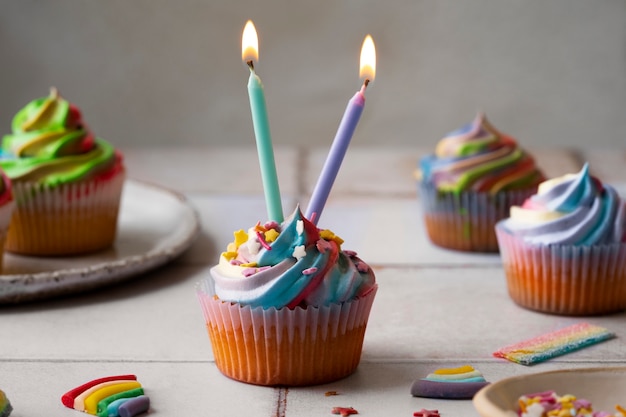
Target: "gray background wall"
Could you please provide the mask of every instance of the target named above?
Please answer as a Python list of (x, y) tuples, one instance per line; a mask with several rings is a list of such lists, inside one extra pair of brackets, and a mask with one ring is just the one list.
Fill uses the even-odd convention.
[(57, 86), (62, 94), (82, 108), (87, 121), (97, 134), (120, 146), (164, 144), (250, 144), (254, 142), (246, 86), (248, 72), (240, 57), (241, 32), (246, 19), (253, 19), (259, 33), (261, 59), (257, 67), (265, 85), (274, 143), (329, 145), (348, 100), (359, 87), (358, 56), (363, 37), (371, 32), (378, 51), (378, 75), (367, 94), (367, 104), (353, 144), (392, 143), (431, 147), (445, 133), (472, 119), (478, 109), (484, 110), (495, 125), (530, 146), (569, 146), (619, 148), (626, 147), (626, 2), (622, 0), (328, 0), (206, 0), (0, 0), (0, 132), (8, 132), (11, 116), (30, 99), (46, 95), (50, 85)]

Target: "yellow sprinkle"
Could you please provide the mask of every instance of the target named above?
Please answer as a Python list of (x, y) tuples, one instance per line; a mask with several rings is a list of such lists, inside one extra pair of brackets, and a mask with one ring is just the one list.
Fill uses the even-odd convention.
[(558, 402), (562, 403), (566, 403), (570, 404), (574, 402), (577, 398), (573, 395), (569, 394), (567, 394), (558, 399)]
[(320, 237), (323, 239), (328, 241), (332, 241), (336, 242), (339, 247), (345, 241), (328, 229), (325, 229), (320, 231)]
[(279, 233), (274, 229), (270, 229), (264, 233), (265, 241), (269, 243), (274, 242), (279, 235)]
[(226, 251), (228, 252), (224, 252), (220, 255), (223, 257), (227, 260), (229, 261), (237, 257), (237, 252)]
[(519, 408), (522, 413), (526, 413), (527, 410), (525, 402), (520, 399), (518, 402)]
[(244, 267), (256, 267), (257, 265), (257, 263), (255, 262), (252, 262), (248, 263), (243, 263), (239, 266)]
[(618, 405), (615, 406), (616, 410), (623, 414), (625, 417), (626, 415), (626, 409), (618, 404)]
[(460, 367), (454, 368), (445, 368), (439, 369), (434, 371), (434, 374), (441, 375), (445, 375), (460, 374), (465, 373), (472, 372), (476, 369), (469, 365), (465, 365)]
[(248, 233), (241, 229), (235, 232), (234, 231), (234, 235), (235, 241), (234, 242), (237, 248), (242, 244), (248, 241)]

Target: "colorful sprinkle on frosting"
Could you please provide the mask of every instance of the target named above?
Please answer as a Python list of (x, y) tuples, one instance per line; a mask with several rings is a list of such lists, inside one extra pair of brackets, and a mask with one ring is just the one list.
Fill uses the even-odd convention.
[(561, 396), (552, 390), (523, 395), (518, 400), (518, 406), (517, 415), (520, 417), (626, 417), (626, 411), (621, 405), (615, 405), (616, 412), (612, 413), (603, 411), (594, 411), (591, 402), (585, 399), (581, 399), (571, 394)]
[(150, 403), (135, 375), (120, 375), (100, 378), (88, 382), (65, 393), (61, 398), (62, 403), (67, 407), (93, 415), (104, 417), (131, 417), (148, 411)]
[(100, 178), (105, 179), (122, 169), (122, 156), (106, 141), (96, 138), (84, 123), (79, 109), (61, 97), (56, 89), (52, 88), (49, 96), (37, 99), (29, 103), (14, 116), (12, 124), (12, 133), (4, 136), (2, 143), (2, 156), (0, 160), (0, 166), (13, 181), (25, 181), (38, 182), (50, 186), (74, 182), (86, 179)]
[(566, 354), (574, 351), (615, 337), (615, 334), (604, 328), (586, 323), (580, 323), (568, 327), (504, 347), (493, 353), (493, 356), (503, 358), (524, 365), (530, 365), (550, 359), (554, 357)]
[(542, 172), (538, 169), (533, 158), (520, 148), (512, 137), (502, 134), (489, 123), (485, 115), (480, 112), (474, 121), (449, 134), (438, 143), (435, 154), (422, 158), (419, 164), (419, 176), (422, 181), (433, 184), (441, 191), (459, 193), (465, 191), (487, 192), (492, 194), (502, 191), (525, 189), (536, 187), (544, 178)]
[(264, 308), (293, 308), (299, 305), (309, 305), (318, 306), (344, 302), (365, 293), (374, 287), (375, 281), (374, 274), (368, 265), (357, 257), (355, 251), (341, 251), (342, 239), (329, 230), (320, 230), (296, 208), (293, 214), (281, 224), (274, 222), (254, 226), (247, 231), (239, 230), (234, 233), (234, 240), (221, 255), (219, 264), (211, 269), (216, 293), (221, 300), (235, 302), (254, 307), (260, 306)]

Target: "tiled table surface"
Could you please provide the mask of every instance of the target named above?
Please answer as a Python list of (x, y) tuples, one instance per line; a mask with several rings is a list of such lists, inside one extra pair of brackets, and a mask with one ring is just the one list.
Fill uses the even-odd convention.
[[(353, 406), (364, 416), (409, 416), (422, 408), (439, 410), (443, 416), (478, 416), (470, 401), (450, 401), (415, 398), (409, 394), (411, 382), (436, 368), (472, 364), (493, 382), (512, 375), (565, 368), (626, 365), (626, 313), (600, 317), (563, 317), (540, 314), (519, 308), (508, 297), (498, 255), (471, 255), (439, 249), (429, 243), (424, 232), (412, 174), (420, 149), (352, 147), (347, 155), (319, 224), (334, 231), (346, 240), (344, 247), (356, 250), (375, 270), (380, 287), (367, 330), (361, 364), (354, 375), (332, 384), (307, 388), (277, 389), (240, 384), (223, 376), (216, 370), (194, 288), (232, 237), (232, 231), (264, 219), (265, 208), (255, 148), (124, 149), (130, 176), (179, 191), (199, 213), (203, 231), (184, 256), (162, 268), (123, 283), (88, 293), (35, 303), (0, 307), (0, 389), (6, 391), (14, 407), (13, 417), (78, 415), (60, 405), (60, 394), (91, 379), (105, 375), (136, 373), (152, 401), (150, 414), (168, 416), (329, 416), (333, 406)], [(490, 354), (500, 347), (584, 320), (613, 330), (618, 338), (528, 368), (495, 358)], [(277, 148), (276, 157), (285, 211), (290, 212), (298, 201), (305, 207), (326, 155), (326, 149)], [(626, 191), (626, 151), (578, 151), (535, 149), (533, 153), (550, 177), (576, 171), (586, 159), (597, 174)], [(325, 397), (325, 391), (338, 390), (339, 396)]]

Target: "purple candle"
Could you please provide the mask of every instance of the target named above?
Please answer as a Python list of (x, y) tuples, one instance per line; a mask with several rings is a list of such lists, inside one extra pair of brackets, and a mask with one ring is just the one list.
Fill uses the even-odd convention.
[(365, 103), (364, 92), (370, 81), (369, 77), (374, 78), (376, 57), (374, 44), (371, 36), (367, 35), (362, 46), (360, 64), (360, 77), (366, 77), (362, 87), (349, 101), (332, 144), (327, 158), (310, 200), (305, 216), (315, 224), (318, 222), (346, 152), (363, 110)]

